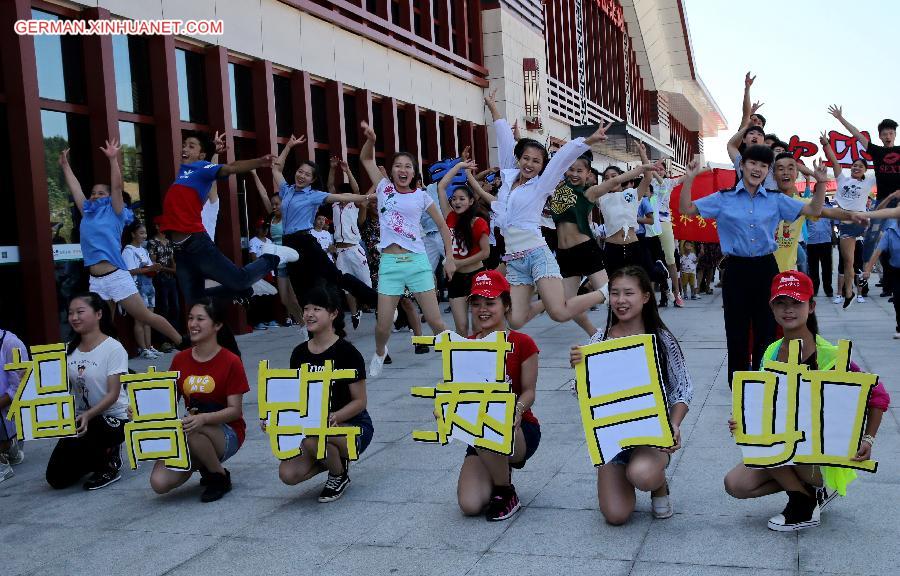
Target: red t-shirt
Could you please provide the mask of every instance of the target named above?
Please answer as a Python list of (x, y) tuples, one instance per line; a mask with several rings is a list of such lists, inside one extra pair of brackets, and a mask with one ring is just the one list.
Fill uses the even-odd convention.
[(180, 165), (178, 175), (175, 181), (168, 189), (163, 198), (163, 210), (161, 215), (156, 218), (156, 222), (161, 231), (174, 231), (184, 233), (195, 233), (204, 231), (201, 215), (202, 208), (208, 197), (212, 186), (218, 177), (221, 165), (203, 161), (198, 161), (193, 163)]
[[(522, 363), (527, 360), (532, 356), (539, 353), (539, 349), (533, 339), (525, 333), (509, 330), (507, 333), (507, 340), (513, 344), (512, 350), (507, 353), (506, 364), (507, 379), (510, 381), (512, 390), (518, 399), (522, 391), (521, 372)], [(522, 420), (530, 422), (534, 424), (540, 423), (529, 408), (522, 416)], [(475, 339), (475, 334), (469, 336), (470, 339)]]
[[(250, 391), (248, 382), (241, 359), (229, 350), (222, 348), (214, 357), (205, 362), (199, 362), (194, 359), (190, 349), (178, 353), (172, 360), (171, 370), (179, 372), (178, 384), (179, 390), (185, 399), (185, 404), (188, 409), (197, 408), (200, 413), (216, 412), (227, 407), (227, 399), (228, 395), (243, 394)], [(228, 423), (236, 433), (240, 444), (244, 442), (246, 426), (245, 420), (241, 417)]]
[(468, 248), (458, 245), (456, 238), (453, 232), (457, 222), (458, 216), (456, 212), (451, 211), (446, 217), (446, 222), (448, 227), (451, 231), (451, 239), (454, 259), (463, 259), (480, 252), (480, 240), (482, 236), (489, 235), (489, 227), (486, 221), (480, 217), (475, 217), (472, 221), (472, 246)]

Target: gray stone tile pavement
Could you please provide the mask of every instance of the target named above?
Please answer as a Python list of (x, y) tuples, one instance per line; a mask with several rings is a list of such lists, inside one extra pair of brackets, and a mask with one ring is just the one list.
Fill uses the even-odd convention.
[[(27, 457), (12, 479), (0, 484), (0, 574), (35, 574), (302, 574), (519, 575), (562, 573), (570, 575), (713, 575), (899, 574), (900, 425), (893, 410), (885, 416), (875, 454), (881, 463), (877, 475), (864, 474), (848, 495), (825, 510), (821, 527), (794, 535), (767, 531), (765, 520), (783, 508), (783, 496), (740, 502), (725, 495), (721, 478), (740, 457), (726, 430), (730, 401), (726, 382), (724, 333), (719, 292), (681, 309), (663, 308), (662, 315), (682, 343), (695, 385), (694, 401), (682, 429), (684, 446), (668, 469), (676, 514), (671, 520), (651, 520), (648, 494), (639, 494), (636, 514), (625, 527), (605, 525), (596, 502), (596, 475), (588, 459), (574, 399), (569, 391), (568, 346), (586, 341), (575, 324), (559, 325), (542, 316), (526, 327), (541, 347), (540, 374), (535, 412), (542, 423), (543, 441), (532, 461), (513, 477), (525, 508), (512, 521), (497, 523), (461, 516), (455, 504), (455, 479), (465, 450), (458, 444), (442, 447), (413, 443), (410, 430), (433, 426), (427, 402), (409, 397), (409, 387), (436, 382), (438, 368), (433, 355), (414, 356), (406, 332), (392, 336), (391, 349), (395, 363), (369, 385), (369, 407), (377, 430), (371, 447), (352, 468), (353, 483), (342, 500), (324, 506), (316, 501), (323, 476), (297, 488), (282, 485), (265, 436), (256, 426), (255, 369), (261, 357), (285, 366), (296, 339), (296, 330), (284, 327), (239, 338), (253, 392), (244, 399), (249, 432), (244, 446), (229, 463), (235, 489), (218, 503), (201, 504), (196, 479), (168, 496), (155, 496), (148, 486), (149, 465), (123, 472), (124, 479), (106, 489), (87, 494), (79, 488), (56, 492), (47, 487), (42, 474), (53, 443), (37, 441), (26, 445)], [(824, 298), (817, 299), (821, 331), (828, 339), (853, 338), (856, 361), (881, 374), (896, 400), (900, 402), (900, 341), (893, 341), (893, 309), (886, 299), (875, 297), (844, 312)], [(367, 315), (352, 339), (367, 359), (373, 350), (373, 317)], [(593, 313), (596, 324), (603, 324), (606, 311)], [(132, 361), (132, 368), (143, 369), (149, 362)], [(155, 362), (167, 368), (167, 357)]]

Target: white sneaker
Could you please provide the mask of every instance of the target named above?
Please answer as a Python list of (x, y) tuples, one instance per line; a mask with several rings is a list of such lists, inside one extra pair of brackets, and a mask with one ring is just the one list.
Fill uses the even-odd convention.
[(11, 439), (9, 447), (5, 453), (6, 454), (0, 454), (0, 457), (5, 456), (10, 464), (15, 466), (23, 462), (25, 455), (18, 442), (17, 438)]
[(900, 340), (900, 331), (894, 332), (893, 339), (897, 339)]
[(674, 508), (671, 501), (670, 495), (668, 495), (657, 497), (651, 497), (652, 515), (654, 518), (661, 519), (669, 518), (674, 515)]
[(278, 293), (276, 288), (272, 285), (264, 280), (260, 279), (252, 285), (253, 295), (256, 296), (275, 295)]
[(299, 253), (292, 248), (285, 246), (275, 244), (271, 242), (266, 242), (262, 249), (262, 254), (271, 254), (276, 256), (280, 259), (281, 263), (296, 262), (299, 258)]
[(593, 344), (601, 341), (603, 336), (603, 331), (599, 329), (590, 337), (589, 344)]
[(0, 455), (0, 483), (12, 477), (15, 473), (12, 467), (8, 462), (5, 456)]
[(139, 351), (139, 357), (146, 359), (157, 359), (160, 357), (149, 349), (143, 349)]
[(298, 331), (298, 335), (301, 343), (306, 341), (309, 340), (308, 330), (306, 326), (305, 325), (301, 325)]
[(833, 297), (832, 302), (835, 304), (842, 304), (843, 300), (843, 298), (842, 296), (838, 294)]
[(387, 348), (385, 348), (385, 356), (380, 356), (375, 352), (372, 357), (369, 368), (368, 377), (373, 378), (379, 377), (382, 372), (385, 361), (388, 354)]
[(865, 298), (861, 295), (857, 295), (856, 300), (857, 303), (864, 303), (866, 302)]
[(599, 290), (603, 295), (604, 297), (603, 303), (609, 302), (609, 287), (608, 283), (602, 286)]

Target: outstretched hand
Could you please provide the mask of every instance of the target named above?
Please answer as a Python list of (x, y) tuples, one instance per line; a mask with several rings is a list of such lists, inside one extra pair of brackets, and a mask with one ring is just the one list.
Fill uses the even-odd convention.
[(686, 168), (686, 172), (685, 176), (692, 179), (701, 173), (702, 169), (700, 162), (696, 158), (691, 160), (688, 164)]
[(105, 146), (100, 147), (101, 150), (108, 159), (113, 159), (117, 158), (121, 147), (117, 139), (114, 139), (105, 141)]
[(286, 147), (291, 148), (299, 144), (303, 144), (308, 140), (304, 134), (299, 137), (295, 137), (294, 135), (291, 135), (288, 142), (286, 143)]
[(601, 121), (596, 131), (585, 139), (585, 143), (589, 145), (599, 142), (607, 140), (606, 132), (612, 124)]
[(224, 154), (227, 150), (227, 145), (224, 133), (216, 131), (213, 139), (216, 154)]
[(842, 107), (835, 105), (830, 105), (828, 108), (828, 113), (834, 117), (839, 120), (842, 119)]
[(748, 71), (745, 76), (745, 80), (744, 81), (745, 85), (745, 89), (749, 89), (751, 87), (755, 80), (756, 76), (751, 76), (751, 72), (749, 71)]
[(813, 159), (813, 175), (816, 180), (823, 183), (828, 180), (828, 176), (825, 163), (824, 161), (817, 159)]
[(471, 151), (471, 147), (472, 146), (469, 145), (465, 146), (461, 154), (461, 156), (462, 160), (467, 161), (471, 160), (472, 158)]
[(759, 101), (755, 101), (751, 106), (750, 112), (752, 116), (752, 114), (756, 114), (759, 109), (764, 105), (764, 103)]
[(494, 108), (496, 105), (496, 96), (499, 88), (495, 88), (489, 92), (487, 96), (485, 96), (484, 100), (486, 105), (490, 108)]
[(68, 147), (59, 153), (58, 162), (60, 166), (64, 168), (69, 166), (69, 158), (68, 158), (70, 150)]
[(374, 130), (366, 121), (361, 122), (361, 126), (364, 135), (367, 140), (374, 143), (376, 140), (376, 135)]
[(830, 146), (830, 142), (826, 132), (822, 131), (820, 135), (819, 140), (819, 141), (823, 148)]

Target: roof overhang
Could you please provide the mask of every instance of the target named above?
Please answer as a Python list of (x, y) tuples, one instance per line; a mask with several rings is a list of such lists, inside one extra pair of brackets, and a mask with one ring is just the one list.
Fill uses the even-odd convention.
[[(675, 153), (669, 146), (632, 124), (622, 121), (612, 122), (606, 132), (607, 139), (593, 146), (592, 151), (622, 162), (633, 162), (641, 159), (637, 150), (637, 141), (643, 142), (646, 146), (651, 160), (660, 160), (672, 157)], [(571, 138), (587, 137), (598, 129), (597, 123), (578, 126), (573, 126), (571, 130)]]

